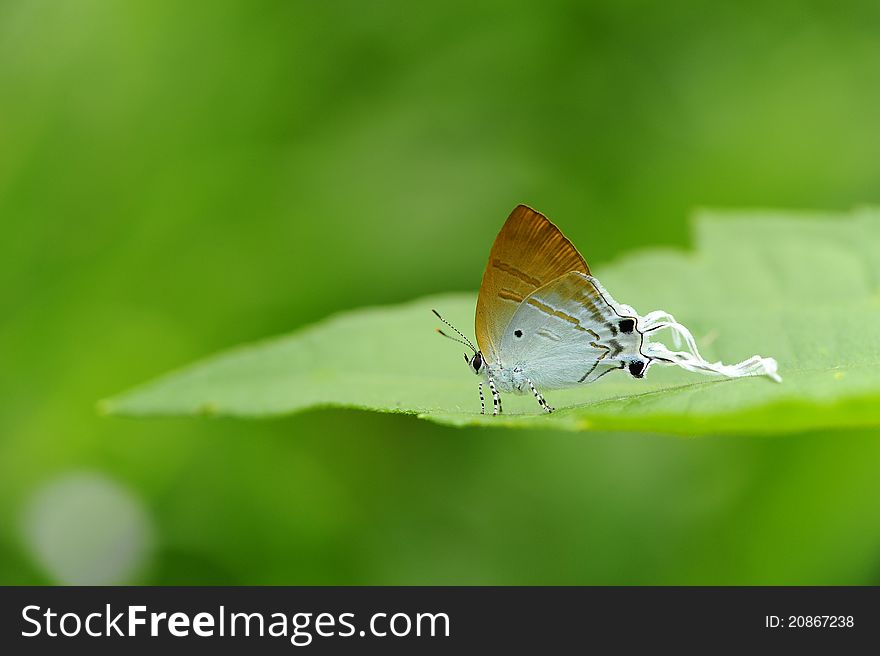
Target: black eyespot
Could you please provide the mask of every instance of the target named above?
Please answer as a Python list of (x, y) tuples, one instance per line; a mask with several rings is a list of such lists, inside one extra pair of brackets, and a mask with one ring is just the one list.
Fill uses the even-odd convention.
[(619, 328), (621, 332), (626, 333), (630, 333), (634, 330), (635, 326), (635, 322), (632, 318), (627, 318), (619, 321)]
[(641, 361), (636, 360), (629, 363), (628, 368), (629, 372), (633, 377), (640, 378), (642, 377), (645, 366), (645, 364)]
[(521, 330), (518, 329), (514, 331), (514, 335), (518, 338), (522, 337), (523, 333)]
[(474, 357), (471, 363), (474, 369), (478, 372), (482, 365), (482, 358), (480, 353), (477, 353)]

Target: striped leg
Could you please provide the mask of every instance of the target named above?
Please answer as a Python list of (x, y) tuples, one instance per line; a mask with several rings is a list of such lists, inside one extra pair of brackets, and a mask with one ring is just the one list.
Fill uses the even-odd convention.
[(492, 394), (493, 400), (493, 417), (499, 414), (502, 412), (501, 399), (496, 387), (493, 379), (491, 377), (487, 380)]
[(527, 381), (535, 397), (539, 404), (546, 412), (550, 413), (555, 409), (548, 405), (544, 398), (538, 391), (530, 379), (526, 378)]
[(478, 389), (481, 405), (481, 414), (485, 414), (485, 400), (483, 392), (483, 384), (481, 381), (478, 385)]

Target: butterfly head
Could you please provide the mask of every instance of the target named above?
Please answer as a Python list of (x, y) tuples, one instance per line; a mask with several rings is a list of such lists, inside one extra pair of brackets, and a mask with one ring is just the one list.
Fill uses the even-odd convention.
[(476, 351), (472, 356), (465, 355), (465, 360), (473, 373), (477, 375), (481, 374), (486, 365), (485, 366), (485, 361), (480, 351)]
[(440, 329), (435, 329), (440, 335), (464, 345), (471, 349), (473, 355), (464, 354), (464, 358), (468, 366), (472, 372), (478, 375), (482, 373), (486, 367), (486, 362), (481, 352), (476, 348), (472, 342), (439, 314), (436, 310), (432, 310), (435, 315), (459, 336), (455, 337), (446, 333)]

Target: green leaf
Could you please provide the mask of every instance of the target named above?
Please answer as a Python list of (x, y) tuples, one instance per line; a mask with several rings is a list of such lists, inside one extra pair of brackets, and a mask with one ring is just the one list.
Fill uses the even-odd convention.
[[(460, 348), (432, 332), (438, 322), (429, 310), (436, 308), (467, 333), (472, 325), (475, 294), (454, 294), (425, 298), (395, 307), (370, 308), (344, 313), (292, 334), (228, 351), (102, 403), (104, 411), (128, 415), (173, 415), (212, 414), (265, 418), (326, 405), (415, 414), (444, 424), (559, 428), (571, 430), (632, 430), (688, 434), (731, 432), (777, 433), (826, 427), (880, 426), (880, 214), (866, 209), (849, 215), (800, 215), (772, 213), (703, 213), (696, 222), (696, 253), (659, 250), (641, 252), (594, 272), (616, 299), (642, 312), (664, 308), (692, 330), (706, 359), (735, 362), (755, 354), (777, 358), (782, 384), (764, 378), (722, 379), (655, 365), (643, 381), (612, 373), (594, 384), (546, 394), (558, 412), (545, 416), (531, 396), (504, 395), (504, 416), (480, 416), (476, 379), (465, 365)], [(596, 244), (582, 252), (596, 252)]]

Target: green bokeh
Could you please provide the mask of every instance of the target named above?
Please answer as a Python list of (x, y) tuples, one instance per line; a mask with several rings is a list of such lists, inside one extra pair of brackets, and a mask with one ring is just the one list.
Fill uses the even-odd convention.
[(276, 421), (107, 419), (96, 416), (94, 401), (222, 348), (306, 325), (334, 311), (477, 286), (492, 238), (512, 206), (525, 201), (558, 221), (592, 264), (647, 245), (688, 245), (688, 216), (700, 206), (843, 209), (880, 201), (880, 5), (871, 2), (591, 3), (216, 2), (208, 4), (21, 1), (0, 3), (0, 290), (0, 583), (48, 583), (57, 580), (33, 554), (22, 527), (36, 490), (71, 472), (98, 472), (138, 499), (155, 525), (156, 555), (135, 580), (147, 583), (853, 583), (880, 583), (880, 437), (875, 432), (700, 439), (447, 429), (403, 417), (327, 410)]

